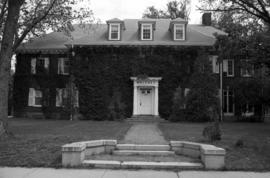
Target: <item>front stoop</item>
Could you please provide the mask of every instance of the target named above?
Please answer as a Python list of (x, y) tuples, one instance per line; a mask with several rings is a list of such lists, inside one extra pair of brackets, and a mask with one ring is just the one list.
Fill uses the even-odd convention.
[(203, 167), (204, 166), (200, 163), (180, 162), (153, 162), (133, 161), (113, 161), (95, 160), (87, 160), (83, 161), (83, 167), (99, 168), (103, 168), (128, 169), (179, 169), (183, 170), (192, 169), (192, 170), (196, 169), (202, 169)]
[[(225, 166), (225, 150), (212, 145), (191, 142), (179, 141), (170, 141), (170, 145), (148, 145), (126, 144), (117, 144), (117, 140), (94, 140), (96, 141), (76, 142), (62, 146), (62, 166), (77, 166), (101, 168), (145, 169), (178, 169), (182, 170), (189, 169), (205, 169), (210, 170), (223, 169)], [(99, 155), (102, 154), (107, 154), (114, 157), (105, 157), (105, 161), (100, 157), (94, 158), (95, 155)], [(190, 160), (182, 158), (179, 160), (177, 156), (182, 156), (181, 155), (194, 159)], [(152, 159), (153, 155), (156, 159)]]

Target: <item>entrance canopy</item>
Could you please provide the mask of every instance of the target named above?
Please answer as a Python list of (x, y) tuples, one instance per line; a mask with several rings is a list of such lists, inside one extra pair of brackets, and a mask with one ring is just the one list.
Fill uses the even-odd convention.
[(163, 78), (159, 77), (131, 77), (131, 81), (132, 79), (134, 83), (133, 104), (133, 116), (142, 115), (148, 115), (159, 116), (158, 107), (158, 91), (159, 81)]

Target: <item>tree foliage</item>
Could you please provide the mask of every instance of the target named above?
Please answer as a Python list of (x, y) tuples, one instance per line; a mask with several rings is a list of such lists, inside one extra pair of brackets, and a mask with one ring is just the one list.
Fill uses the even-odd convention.
[(256, 19), (258, 19), (262, 21), (269, 26), (270, 24), (270, 1), (268, 0), (201, 0), (202, 3), (203, 1), (204, 6), (199, 8), (199, 9), (204, 11), (223, 12), (229, 12), (227, 11), (233, 12), (241, 16), (244, 14), (246, 17), (250, 17), (250, 16)]
[(89, 16), (89, 19), (92, 15), (91, 11), (83, 8), (77, 11), (72, 8), (72, 4), (73, 5), (79, 1), (75, 0), (67, 1), (63, 0), (2, 0), (0, 3), (0, 38), (1, 42), (0, 59), (0, 129), (0, 133), (7, 133), (8, 127), (7, 121), (8, 85), (9, 76), (10, 74), (11, 58), (14, 52), (23, 41), (30, 38), (35, 36), (39, 36), (48, 30), (61, 30), (66, 29), (66, 31), (72, 30), (70, 26), (73, 20), (83, 21), (81, 20)]
[(161, 18), (166, 18), (175, 19), (179, 17), (184, 19), (188, 19), (189, 18), (190, 10), (190, 0), (184, 0), (180, 1), (175, 0), (168, 2), (166, 6), (168, 7), (167, 8), (166, 10), (161, 10), (157, 9), (153, 6), (147, 7), (143, 15), (143, 18), (152, 18), (156, 19)]

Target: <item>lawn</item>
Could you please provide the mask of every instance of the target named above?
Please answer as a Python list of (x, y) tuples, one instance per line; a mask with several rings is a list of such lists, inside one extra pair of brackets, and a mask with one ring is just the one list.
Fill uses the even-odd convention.
[[(231, 170), (252, 170), (261, 171), (270, 170), (270, 123), (221, 123), (222, 136), (222, 140), (212, 143), (216, 145), (226, 149), (226, 169)], [(162, 132), (167, 140), (181, 140), (201, 142), (206, 142), (202, 135), (203, 128), (208, 124), (202, 123), (160, 123), (159, 127)], [(242, 140), (243, 146), (240, 144), (236, 144), (237, 142), (241, 143)]]
[(61, 166), (61, 145), (72, 142), (78, 141), (100, 139), (114, 139), (121, 140), (131, 125), (125, 122), (116, 122), (104, 121), (100, 122), (94, 121), (78, 121), (56, 120), (42, 120), (20, 119), (10, 119), (9, 123), (10, 125), (10, 129), (13, 133), (15, 137), (13, 138), (2, 140), (0, 142), (0, 166), (15, 166), (38, 167), (57, 167)]

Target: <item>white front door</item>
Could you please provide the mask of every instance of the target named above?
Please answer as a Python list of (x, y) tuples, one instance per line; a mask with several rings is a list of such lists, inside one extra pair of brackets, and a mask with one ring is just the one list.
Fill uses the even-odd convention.
[(138, 114), (143, 115), (153, 115), (153, 111), (152, 107), (153, 108), (152, 104), (153, 104), (152, 100), (153, 96), (152, 97), (153, 93), (153, 92), (152, 88), (140, 88), (139, 91), (138, 109)]

